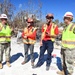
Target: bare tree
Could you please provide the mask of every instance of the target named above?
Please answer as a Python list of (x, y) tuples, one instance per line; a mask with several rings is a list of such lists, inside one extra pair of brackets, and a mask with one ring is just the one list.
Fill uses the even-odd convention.
[(1, 1), (1, 13), (3, 13), (7, 14), (10, 19), (11, 19), (12, 15), (13, 17), (13, 12), (15, 8), (14, 5), (9, 1), (11, 0), (5, 0)]
[(26, 26), (26, 24), (25, 20), (26, 22), (25, 18), (26, 12), (25, 10), (23, 10), (19, 11), (16, 15), (15, 17), (14, 15), (14, 21), (13, 19), (14, 24), (14, 28), (16, 28), (16, 27), (20, 29), (25, 27), (23, 26)]
[[(25, 3), (25, 9), (28, 14), (28, 16), (34, 17), (33, 16), (37, 19), (37, 18), (40, 19), (41, 19), (42, 13), (42, 9), (41, 11), (42, 7), (42, 3), (41, 0), (35, 0), (37, 1), (32, 0), (28, 0), (28, 3)], [(36, 2), (38, 3), (35, 3)]]

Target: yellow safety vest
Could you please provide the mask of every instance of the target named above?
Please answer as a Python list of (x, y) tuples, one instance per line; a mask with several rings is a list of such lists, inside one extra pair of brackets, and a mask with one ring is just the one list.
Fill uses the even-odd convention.
[[(53, 22), (52, 24), (50, 34), (51, 35), (55, 36), (54, 29), (55, 31), (56, 26)], [(47, 28), (47, 24), (44, 24), (44, 32), (42, 34), (42, 41), (44, 39), (46, 30)], [(55, 41), (55, 38), (50, 37), (51, 40), (54, 41)]]
[(72, 23), (71, 23), (66, 27), (68, 28), (64, 29), (62, 36), (62, 47), (71, 49), (74, 48), (75, 48), (75, 35), (74, 31), (75, 29), (75, 25)]
[(10, 27), (7, 25), (6, 32), (7, 32), (6, 35), (6, 41), (9, 42), (11, 41), (11, 32), (12, 32)]
[(5, 28), (2, 24), (3, 23), (0, 23), (0, 27), (2, 27), (2, 30), (0, 32), (0, 43), (4, 42), (3, 43), (8, 42), (12, 41), (10, 40), (11, 38), (11, 30), (9, 26), (7, 24)]
[[(36, 38), (34, 36), (34, 39), (30, 38), (26, 38), (28, 39), (23, 38), (23, 42), (26, 44), (34, 44), (36, 42)], [(28, 28), (25, 28), (24, 31), (25, 34), (30, 34), (31, 35), (37, 28), (36, 27), (32, 27), (28, 33)]]

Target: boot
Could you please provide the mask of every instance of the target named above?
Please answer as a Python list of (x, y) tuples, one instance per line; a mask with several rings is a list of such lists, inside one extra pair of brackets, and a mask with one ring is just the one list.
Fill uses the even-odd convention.
[(65, 75), (63, 70), (61, 71), (57, 71), (57, 74), (61, 75)]
[(0, 69), (4, 68), (3, 67), (2, 63), (0, 63)]
[(10, 62), (6, 62), (6, 65), (9, 67), (11, 67)]
[(46, 66), (46, 70), (47, 72), (50, 68), (50, 66)]
[(37, 65), (37, 64), (31, 67), (34, 69), (37, 68), (41, 67)]
[(34, 66), (34, 62), (31, 62), (31, 66)]
[(26, 61), (24, 61), (21, 63), (22, 65), (26, 64)]
[(73, 64), (74, 68), (75, 66), (75, 61)]
[(67, 75), (71, 75), (73, 74), (69, 74)]

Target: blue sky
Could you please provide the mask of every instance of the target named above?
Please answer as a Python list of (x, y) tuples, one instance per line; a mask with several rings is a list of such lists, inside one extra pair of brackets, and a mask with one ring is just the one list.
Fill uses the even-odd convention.
[[(43, 19), (45, 19), (46, 14), (51, 12), (52, 14), (53, 12), (55, 20), (56, 19), (60, 19), (58, 20), (63, 22), (63, 16), (65, 13), (65, 12), (69, 11), (73, 13), (75, 18), (75, 0), (41, 0), (42, 4), (42, 7)], [(15, 5), (16, 9), (15, 12), (16, 12), (20, 10), (20, 6), (22, 9), (25, 9), (25, 4), (30, 0), (11, 0), (11, 2)], [(35, 5), (36, 8), (37, 6), (38, 0), (33, 0), (33, 2)], [(75, 19), (73, 20), (74, 22), (75, 20)]]

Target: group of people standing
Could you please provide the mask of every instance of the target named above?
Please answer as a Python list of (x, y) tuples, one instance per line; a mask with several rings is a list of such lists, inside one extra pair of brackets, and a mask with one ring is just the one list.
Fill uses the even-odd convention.
[[(28, 62), (28, 51), (30, 48), (31, 60), (31, 64), (32, 68), (36, 68), (41, 66), (43, 64), (44, 54), (47, 49), (47, 55), (46, 66), (46, 70), (48, 71), (50, 67), (51, 61), (51, 55), (53, 51), (54, 47), (54, 42), (57, 37), (59, 34), (60, 32), (62, 35), (61, 52), (62, 65), (63, 67), (62, 71), (58, 72), (57, 73), (61, 75), (72, 75), (74, 67), (73, 65), (75, 58), (74, 59), (75, 55), (75, 36), (74, 38), (75, 34), (75, 25), (73, 22), (72, 24), (73, 16), (72, 12), (66, 12), (64, 16), (63, 15), (63, 19), (65, 24), (65, 29), (64, 27), (63, 31), (59, 30), (59, 28), (54, 22), (53, 24), (54, 15), (51, 13), (47, 14), (46, 17), (47, 23), (44, 24), (41, 29), (42, 34), (41, 35), (40, 44), (40, 48), (39, 48), (40, 50), (39, 57), (38, 61), (36, 65), (34, 65), (34, 45), (36, 41), (37, 27), (34, 26), (34, 20), (32, 18), (28, 18), (26, 21), (27, 23), (27, 27), (25, 27), (22, 33), (22, 35), (24, 46), (24, 60), (21, 64), (23, 65)], [(3, 51), (5, 50), (6, 59), (6, 63), (9, 67), (11, 66), (10, 63), (10, 50), (11, 52), (10, 48), (11, 50), (10, 45), (10, 41), (12, 29), (10, 27), (7, 23), (7, 15), (3, 14), (2, 14), (0, 18), (1, 19), (0, 28), (0, 69), (3, 68), (2, 61)]]

